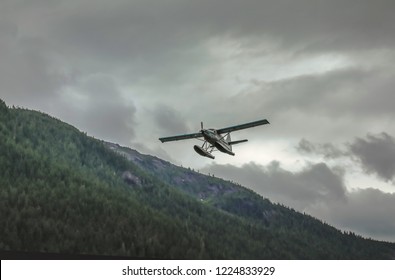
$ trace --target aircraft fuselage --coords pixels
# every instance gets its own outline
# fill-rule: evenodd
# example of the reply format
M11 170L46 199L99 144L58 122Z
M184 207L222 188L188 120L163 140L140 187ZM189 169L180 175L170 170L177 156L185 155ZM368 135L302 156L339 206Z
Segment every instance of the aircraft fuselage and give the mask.
M235 155L232 151L231 145L227 143L221 135L217 133L218 132L214 129L205 129L200 132L203 134L204 139L212 145L214 146L220 151L234 156Z

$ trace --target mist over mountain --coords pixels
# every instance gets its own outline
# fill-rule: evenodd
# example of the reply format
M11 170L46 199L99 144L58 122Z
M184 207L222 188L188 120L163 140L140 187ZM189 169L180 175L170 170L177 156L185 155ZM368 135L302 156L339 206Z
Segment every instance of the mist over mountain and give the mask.
M270 200L238 184L212 176L205 175L188 168L177 166L153 156L141 154L135 150L90 137L70 125L43 113L21 108L10 108L0 99L0 251L101 255L137 258L184 259L395 259L395 244L363 238L351 232L343 232L313 217L296 211L284 205L274 204Z

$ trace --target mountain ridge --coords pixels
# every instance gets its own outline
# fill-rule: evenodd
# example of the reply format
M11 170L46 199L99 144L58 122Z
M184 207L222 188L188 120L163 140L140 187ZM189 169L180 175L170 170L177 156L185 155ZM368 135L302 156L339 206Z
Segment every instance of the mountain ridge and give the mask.
M0 250L78 254L125 256L134 258L205 259L381 259L394 258L395 244L362 238L352 233L344 233L314 218L278 204L274 204L248 189L224 180L204 175L187 168L178 167L153 156L145 156L131 149L89 137L75 128L46 114L21 108L8 108L2 100L0 106L0 167L2 171L0 178L0 199L4 202L0 206Z

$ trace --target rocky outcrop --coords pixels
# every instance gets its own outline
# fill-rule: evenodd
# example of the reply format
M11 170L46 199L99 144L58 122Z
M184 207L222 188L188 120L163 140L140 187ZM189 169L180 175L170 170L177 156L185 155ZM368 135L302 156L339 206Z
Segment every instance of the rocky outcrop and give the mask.
M136 176L129 171L126 171L122 173L122 178L128 185L133 186L141 186L141 180Z

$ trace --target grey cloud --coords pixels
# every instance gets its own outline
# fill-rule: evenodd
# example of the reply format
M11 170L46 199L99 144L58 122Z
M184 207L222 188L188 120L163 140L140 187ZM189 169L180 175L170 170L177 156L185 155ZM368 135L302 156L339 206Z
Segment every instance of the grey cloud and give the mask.
M179 0L161 1L97 1L81 0L59 1L31 1L27 4L23 1L4 1L1 11L0 92L7 102L45 110L60 111L61 91L88 77L100 73L115 77L117 86L133 90L135 96L151 95L154 103L142 105L147 107L159 103L190 107L191 100L199 100L201 108L208 108L197 117L216 126L266 117L274 124L270 126L271 138L288 137L312 139L334 137L348 133L356 135L381 118L393 118L394 61L392 32L395 20L391 12L394 5L392 1L352 1L276 0L265 1L253 0L183 1ZM212 39L230 41L236 53L231 58L237 62L237 53L252 58L239 68L247 68L256 57L281 57L280 63L287 64L299 58L307 58L320 52L326 54L341 54L348 58L353 57L358 67L348 68L312 75L307 75L265 83L265 73L261 73L262 79L251 81L251 85L233 98L228 97L238 91L220 81L234 79L226 76L224 61L213 54L207 45ZM376 61L379 56L383 63L379 66L369 64L372 60ZM358 61L363 61L365 66L360 69ZM204 94L204 98L196 98L197 94ZM381 50L390 50L383 54Z
M322 163L311 165L299 172L291 172L281 168L279 162L273 162L267 166L263 166L253 163L246 164L241 167L237 167L229 165L223 165L213 164L206 167L203 171L236 181L252 189L263 196L275 201L291 206L300 211L304 211L316 203L341 200L345 198L346 189L343 180L343 174L335 170L331 170L326 164Z
M112 73L122 78L121 84L165 85L193 84L195 77L205 71L215 59L205 47L205 43L212 38L229 37L240 43L241 50L246 51L252 46L265 49L261 42L280 42L283 47L273 52L295 53L306 48L326 48L331 52L340 45L370 49L374 43L382 48L393 46L386 41L393 41L392 30L395 21L390 12L393 5L392 1L381 0L377 2L365 1L331 1L319 2L311 0L265 1L252 0L246 1L187 1L173 0L164 2L160 1L112 1L110 5L107 1L83 1L79 0L50 5L45 1L39 1L39 5L25 6L17 3L11 11L16 17L9 16L6 20L21 27L31 24L34 38L40 38L46 48L46 52L51 51L61 65L49 65L54 69L71 68L82 76L101 72ZM392 88L392 76L373 84L369 76L373 73L366 73L354 79L345 71L336 76L314 77L305 77L279 84L264 85L262 90L270 89L268 94L256 93L260 98L249 93L248 98L265 109L288 109L291 101L298 106L305 104L314 109L317 102L322 101L319 105L329 100L329 111L344 103L339 98L335 105L328 95L341 95L337 83L344 84L348 77L350 82L343 88L346 93L351 83L368 80L364 85L386 85L388 89ZM45 69L38 72L44 74L33 81L56 81L47 91L57 90L59 77ZM385 98L370 98L362 95L362 99L372 101L375 108L388 108L390 103L378 101L390 99L389 90L385 90ZM31 9L29 17L23 17L29 7ZM326 89L332 92L318 93L319 89ZM292 92L298 92L301 98L296 98ZM267 106L260 103L262 99L268 102ZM290 93L276 93L284 89ZM35 23L28 22L32 18L36 18ZM377 94L377 86L371 89ZM42 14L47 16L38 18ZM321 110L327 106L320 106Z
M174 134L184 134L190 132L185 122L185 117L183 117L181 113L170 107L165 105L157 105L151 113L153 116L155 122L159 128L164 133L168 133L169 135Z
M316 207L310 209L310 213L321 218L338 227L344 230L350 230L366 237L370 237L381 240L385 240L395 242L395 214L395 194L385 193L377 189L370 188L368 189L360 189L353 191L347 193L347 200L335 202L329 205L316 205Z
M385 181L393 181L395 174L395 138L387 133L383 132L379 134L369 134L364 138L357 138L350 143L344 143L336 146L331 143L313 143L305 139L300 140L295 149L302 154L323 156L326 159L349 159L358 164L365 172L376 175Z
M278 81L268 82L262 82L258 91L240 94L237 98L249 101L253 108L261 108L265 109L276 108L280 114L289 111L294 111L298 112L303 111L314 112L315 114L331 116L334 118L357 114L363 116L375 114L393 114L392 106L388 105L395 102L395 98L391 90L395 85L393 79L394 72L389 73L382 69L375 69L374 71L352 68L342 68L319 74L304 75Z
M26 38L22 39L17 37L17 28L11 25L6 25L0 32L1 47L0 56L1 61L0 68L0 92L10 103L14 103L20 105L29 105L36 108L41 104L45 102L51 102L53 98L57 97L57 90L68 82L68 77L53 65L51 54L43 40L39 38Z
M309 141L305 139L302 139L299 143L297 147L296 147L298 151L311 154L314 153L318 152L317 151L316 145L315 145Z
M133 1L126 4L122 2L118 5L101 5L92 11L88 10L89 5L80 5L81 17L87 19L83 22L93 21L97 17L101 17L110 21L115 20L113 25L119 27L122 20L138 30L153 31L152 38L162 39L166 45L168 39L182 41L187 32L200 36L209 37L210 35L227 34L237 37L243 37L268 35L277 38L285 46L296 45L300 47L308 45L309 49L330 48L367 48L378 45L385 45L389 46L393 43L392 34L395 22L392 15L394 4L389 0L380 0L373 3L367 0L359 1L340 1L288 0L284 1L272 0L268 1L250 0L241 2L236 0L205 1L186 1L175 0L166 2L152 1ZM103 35L109 30L103 30Z
M208 61L199 49L203 35L198 35L201 24L194 27L182 16L177 11L182 4L175 1L166 2L158 1L133 1L129 2L115 1L110 3L103 1L92 3L88 1L77 1L65 6L64 14L50 29L49 34L57 47L61 50L60 55L65 55L71 58L76 65L81 65L81 71L88 74L92 71L99 71L104 68L108 71L114 72L130 83L148 83L152 86L157 83L181 83L186 73L193 74L196 66ZM188 70L184 71L188 63Z
M100 70L113 71L127 79L137 82L144 80L176 83L185 80L187 76L201 71L211 63L210 54L203 45L212 38L230 37L241 43L241 48L248 49L252 46L260 46L264 41L278 42L286 53L310 49L324 49L331 52L343 45L352 50L365 48L369 49L377 45L391 47L393 42L392 30L395 22L390 11L394 3L384 0L372 2L368 1L331 1L319 2L311 0L265 1L252 0L246 1L185 1L173 0L164 2L160 1L112 1L110 5L107 1L78 1L61 2L57 5L39 5L32 10L39 16L44 9L47 21L41 19L34 22L36 36L46 39L55 53L80 71L96 71ZM19 26L29 24L28 20L21 16L17 17ZM16 14L27 9L17 5ZM187 63L188 69L184 71Z
M133 103L124 99L120 93L118 88L112 77L104 75L98 74L89 77L75 84L72 90L79 92L77 101L71 92L63 92L63 98L64 106L61 111L54 113L62 116L62 117L81 129L98 138L111 141L125 145L129 145L135 134L134 130L136 122L135 115L136 109Z
M213 164L206 167L203 171L239 182L272 201L293 207L297 210L306 212L335 226L340 229L355 232L363 236L382 240L395 241L395 222L393 218L395 214L395 195L383 192L377 189L359 189L352 191L346 191L343 175L344 170L336 168L330 168L324 163L313 164L296 173L281 168L279 162L273 162L266 166L250 163L239 167Z
M271 127L272 135L279 137L307 138L322 141L326 139L344 141L344 136L351 137L357 134L366 133L367 127L373 126L383 130L387 128L387 123L395 116L392 104L395 104L395 96L392 90L395 86L394 71L357 69L353 67L334 70L319 74L304 75L277 81L255 83L251 90L246 91L232 97L221 110L224 115L234 112L239 115L253 119L263 113L272 123Z
M358 138L353 142L349 146L350 150L360 163L366 172L371 173L375 173L381 178L387 181L394 180L395 172L395 141L394 137L384 132L378 135L368 134L366 139Z
M385 45L390 47L394 42L391 35L395 24L392 14L394 7L393 1L383 0L373 3L367 0L361 1L319 1L309 0L267 1L251 0L242 2L237 0L225 1L201 1L195 2L173 1L174 6L167 9L162 7L164 12L159 14L159 19L167 19L168 24L172 26L180 22L184 23L185 27L195 31L199 28L201 32L205 32L209 35L226 34L238 38L246 38L268 36L274 38L282 47L287 48L291 47L306 51L336 49L362 49Z
M214 37L230 37L236 39L248 48L267 39L282 46L281 49L310 52L314 50L329 51L340 48L354 51L358 49L370 49L378 46L391 48L394 42L391 35L395 24L391 11L394 5L391 1L383 0L373 3L369 1L334 1L317 2L313 0L263 1L254 0L246 1L184 1L174 0L164 2L156 1L112 2L111 5L104 1L95 5L96 9L91 9L91 5L75 3L65 10L67 16L60 17L54 26L51 34L67 50L77 48L87 56L91 53L117 61L126 59L130 62L151 63L173 60L185 52L189 54L195 47Z
M306 154L318 155L322 155L325 159L335 159L340 157L349 155L348 151L342 150L331 143L313 143L303 138L304 139L301 139L295 149L299 152Z

